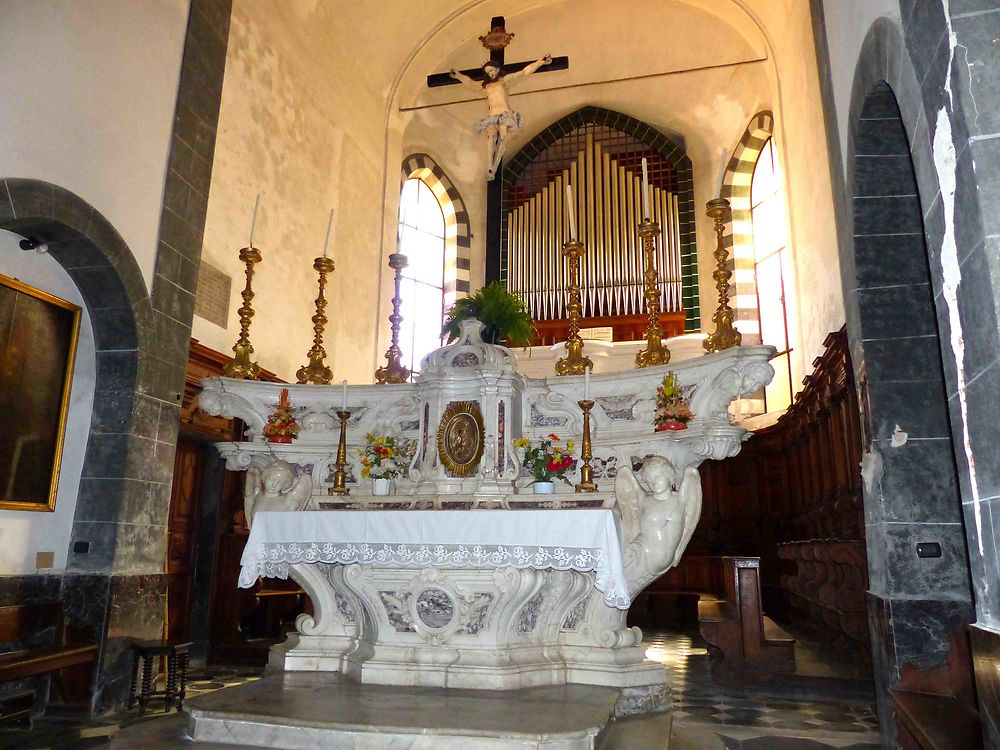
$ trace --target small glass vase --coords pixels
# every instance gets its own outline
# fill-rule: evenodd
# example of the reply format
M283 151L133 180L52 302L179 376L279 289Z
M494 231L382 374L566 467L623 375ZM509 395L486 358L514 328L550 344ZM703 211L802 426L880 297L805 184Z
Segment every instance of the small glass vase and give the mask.
M532 490L534 494L554 494L554 481L537 481L532 483Z
M372 478L372 494L375 496L388 496L390 491L390 486L391 480L388 478Z

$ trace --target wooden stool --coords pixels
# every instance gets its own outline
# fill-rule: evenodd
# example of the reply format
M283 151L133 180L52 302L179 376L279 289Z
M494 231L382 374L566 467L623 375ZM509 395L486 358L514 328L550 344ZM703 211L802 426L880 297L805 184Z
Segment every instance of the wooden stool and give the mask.
M150 698L163 697L165 710L169 710L174 702L178 710L182 709L186 688L187 672L189 661L189 652L192 642L157 641L136 641L132 643L134 661L128 706L129 710L138 702L141 716L145 711L147 702ZM167 657L167 676L165 690L161 692L152 690L152 661L158 657ZM140 662L142 667L140 691L136 696L137 685L140 681Z

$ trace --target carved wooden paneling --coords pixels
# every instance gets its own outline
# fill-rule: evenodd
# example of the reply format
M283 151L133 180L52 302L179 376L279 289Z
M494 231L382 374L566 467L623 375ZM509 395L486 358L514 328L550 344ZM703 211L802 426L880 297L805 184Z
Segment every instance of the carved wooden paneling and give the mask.
M691 542L689 555L753 555L761 557L761 583L768 608L786 607L791 613L821 625L834 637L867 644L868 634L864 616L864 594L867 584L862 491L859 468L862 446L858 402L845 330L829 334L824 353L814 361L814 372L808 376L792 407L774 425L756 432L736 458L702 464L704 507L702 520Z

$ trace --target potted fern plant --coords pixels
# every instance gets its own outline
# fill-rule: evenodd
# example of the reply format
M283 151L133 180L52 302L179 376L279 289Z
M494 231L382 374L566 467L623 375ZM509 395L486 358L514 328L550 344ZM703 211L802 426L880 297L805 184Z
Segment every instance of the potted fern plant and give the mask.
M529 346L534 332L534 323L522 299L506 290L501 282L492 282L469 296L458 300L448 312L441 336L447 336L447 342L451 343L459 338L462 321L473 318L477 319L483 323L482 338L485 343L525 347Z

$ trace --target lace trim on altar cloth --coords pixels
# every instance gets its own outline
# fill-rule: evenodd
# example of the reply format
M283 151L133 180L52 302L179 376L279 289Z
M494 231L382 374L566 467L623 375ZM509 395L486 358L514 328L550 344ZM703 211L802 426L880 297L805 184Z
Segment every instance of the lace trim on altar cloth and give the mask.
M439 566L447 567L496 568L575 570L581 572L595 572L595 587L604 593L604 601L608 606L626 610L630 603L627 591L618 589L603 551L598 548L490 545L407 545L336 543L265 543L256 544L252 557L244 562L239 578L239 587L251 588L259 577L288 578L288 565L303 563L378 564L392 564L410 567Z

